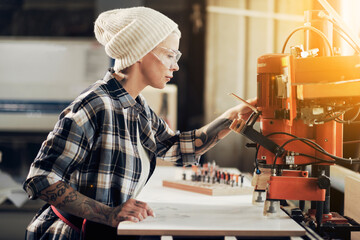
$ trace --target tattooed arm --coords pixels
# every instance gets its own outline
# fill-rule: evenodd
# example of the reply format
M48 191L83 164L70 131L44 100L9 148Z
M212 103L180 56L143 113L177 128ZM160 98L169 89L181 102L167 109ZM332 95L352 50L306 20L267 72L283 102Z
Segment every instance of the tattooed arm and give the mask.
M195 131L195 150L196 154L203 154L214 146L217 142L223 138L231 131L229 127L234 120L240 117L242 119L247 119L252 112L250 108L243 104L240 104L228 110L212 122L205 126ZM253 107L256 103L256 98L248 101Z
M142 220L149 216L154 216L152 209L144 202L138 201L134 199L130 199L122 205L113 208L92 199L78 192L64 182L58 180L58 182L50 186L41 192L40 198L52 205L64 211L85 219L115 227L122 221L128 221L137 222Z

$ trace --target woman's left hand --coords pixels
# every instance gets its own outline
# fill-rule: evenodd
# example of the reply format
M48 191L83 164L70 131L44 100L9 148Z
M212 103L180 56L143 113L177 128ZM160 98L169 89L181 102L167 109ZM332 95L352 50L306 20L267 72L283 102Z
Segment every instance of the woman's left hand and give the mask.
M242 103L231 109L230 110L232 111L231 116L234 116L232 123L229 128L234 131L238 133L240 133L243 128L245 125L246 120L250 117L251 113L254 111L251 107L244 103ZM255 107L257 102L257 98L248 100L247 101L251 106Z
M251 114L252 114L254 110L249 107L248 105L244 104L240 104L239 108L240 108L238 112L239 117L244 120L247 120ZM247 102L252 106L256 108L257 100L257 98L252 98L254 99L248 99Z
M252 113L253 111L247 104L243 103L240 104L228 110L225 114L226 114L230 115L228 117L230 120L241 119L246 121ZM247 102L251 105L256 108L257 100L257 98L252 98L254 99L248 99Z

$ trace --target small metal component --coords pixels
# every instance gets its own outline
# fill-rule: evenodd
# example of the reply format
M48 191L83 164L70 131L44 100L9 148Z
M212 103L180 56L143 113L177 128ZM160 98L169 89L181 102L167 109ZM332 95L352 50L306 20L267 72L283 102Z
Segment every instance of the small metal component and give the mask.
M301 56L302 58L315 57L318 55L319 49L317 48L313 48L315 49L311 49L306 51L301 52Z
M320 107L316 107L315 109L315 106L312 110L312 114L315 115L325 114L324 113L324 108Z
M280 201L278 200L266 200L264 206L264 210L263 212L264 216L271 217L275 217L279 216L280 212Z
M183 176L183 180L186 180L186 173L185 172L181 175Z
M292 155L287 155L285 158L285 164L290 165L294 164L295 162L295 157Z
M276 209L274 205L274 202L270 201L270 205L268 209L268 213L275 213L276 211Z
M277 97L282 98L287 98L287 87L286 83L288 82L288 77L282 74L280 75L276 75L275 80L276 78L277 88Z
M301 53L303 50L303 46L301 45L295 45L297 46L292 46L291 45L290 50L291 56L292 54L295 58L299 58L301 57Z
M271 176L276 176L277 169L276 171L275 167L274 169L271 169Z
M314 57L318 55L319 50L318 48L310 49L306 51L304 50L303 45L298 45L290 47L291 56L292 55L297 58L303 58Z
M266 192L263 190L256 190L253 192L253 196L252 201L253 205L262 205L264 203L266 195Z

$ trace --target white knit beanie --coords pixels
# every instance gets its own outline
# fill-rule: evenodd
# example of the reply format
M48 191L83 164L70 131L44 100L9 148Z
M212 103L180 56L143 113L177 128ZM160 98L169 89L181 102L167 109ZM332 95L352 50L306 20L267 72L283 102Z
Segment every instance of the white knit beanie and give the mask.
M144 7L132 7L134 8L116 9L104 12L100 14L95 22L94 30L96 38L101 44L105 46L105 50L108 56L115 59L115 63L114 70L117 72L132 65L142 58L170 35L174 31L180 35L177 24L161 13L152 9Z

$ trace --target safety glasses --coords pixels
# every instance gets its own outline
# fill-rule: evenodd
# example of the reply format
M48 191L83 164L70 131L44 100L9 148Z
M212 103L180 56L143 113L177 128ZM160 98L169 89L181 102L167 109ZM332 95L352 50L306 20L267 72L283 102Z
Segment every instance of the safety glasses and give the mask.
M168 68L168 69L172 69L178 62L182 54L180 51L168 48L162 47L156 47L151 53L161 61L164 66Z

